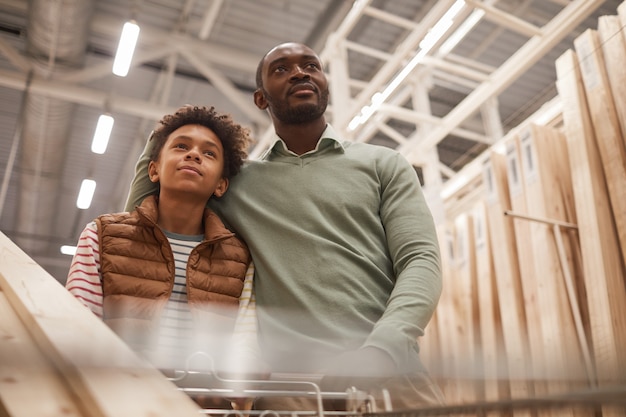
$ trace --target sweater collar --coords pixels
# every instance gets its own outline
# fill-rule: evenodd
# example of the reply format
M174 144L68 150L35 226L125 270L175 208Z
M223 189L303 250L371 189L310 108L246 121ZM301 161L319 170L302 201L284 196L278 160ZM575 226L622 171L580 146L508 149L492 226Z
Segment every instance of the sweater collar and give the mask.
M286 144L278 135L275 131L272 134L270 141L271 145L263 154L260 159L266 159L273 153L277 154L297 156L304 156L310 154L316 153L322 150L332 147L338 149L344 150L344 146L343 141L339 139L339 137L331 125L327 123L326 127L317 143L316 148L302 155L298 155L288 149Z

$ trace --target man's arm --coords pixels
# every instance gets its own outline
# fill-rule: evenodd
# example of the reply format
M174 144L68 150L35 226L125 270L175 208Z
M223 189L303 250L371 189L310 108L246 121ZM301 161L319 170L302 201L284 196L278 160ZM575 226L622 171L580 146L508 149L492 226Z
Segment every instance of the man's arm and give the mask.
M148 174L148 167L150 160L150 155L154 145L154 141L152 141L152 132L135 167L135 173L130 188L124 210L129 212L134 210L136 206L140 205L144 198L150 195L155 194L158 190L158 185L150 181Z
M433 219L422 192L414 169L401 155L397 155L395 163L387 165L382 174L383 187L380 214L387 236L389 252L393 263L396 276L395 286L388 300L386 309L363 346L377 348L386 352L394 361L399 369L406 369L418 351L417 337L423 335L423 331L430 320L440 297L442 286L439 246Z

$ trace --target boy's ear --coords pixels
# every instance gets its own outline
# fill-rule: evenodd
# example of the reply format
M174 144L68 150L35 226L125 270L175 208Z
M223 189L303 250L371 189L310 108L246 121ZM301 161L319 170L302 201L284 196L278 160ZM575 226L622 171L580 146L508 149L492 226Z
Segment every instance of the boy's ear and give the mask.
M268 104L262 89L258 88L260 89L255 90L254 94L253 96L255 105L256 105L259 109L264 110L268 107Z
M148 170L149 178L151 182L155 183L159 181L159 175L157 169L156 164L153 160L149 162Z
M213 194L213 195L217 197L221 197L227 190L229 185L229 181L226 177L222 177L219 182Z

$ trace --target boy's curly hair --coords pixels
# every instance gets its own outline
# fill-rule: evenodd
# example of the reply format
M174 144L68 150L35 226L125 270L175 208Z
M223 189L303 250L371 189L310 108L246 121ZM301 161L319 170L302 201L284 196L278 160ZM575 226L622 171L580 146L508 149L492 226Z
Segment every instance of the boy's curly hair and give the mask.
M220 140L224 151L224 168L223 177L230 178L239 172L243 163L247 156L247 148L250 142L250 130L234 122L230 115L216 112L214 107L204 107L185 105L177 110L174 114L165 115L158 123L151 136L151 140L155 141L155 145L150 155L150 161L157 161L164 145L171 133L183 126L195 124L203 126L213 131Z

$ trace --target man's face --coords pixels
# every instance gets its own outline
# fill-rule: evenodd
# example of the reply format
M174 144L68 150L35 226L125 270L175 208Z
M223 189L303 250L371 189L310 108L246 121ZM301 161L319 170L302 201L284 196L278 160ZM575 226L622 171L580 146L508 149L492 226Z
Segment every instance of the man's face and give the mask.
M273 116L284 124L296 124L305 123L322 117L327 107L329 94L328 83L317 54L309 48L303 45L294 43L289 43L278 46L267 54L264 60L262 71L263 87L259 93L265 98L256 104L261 108L269 108Z
M160 194L178 195L182 198L192 198L196 196L205 202L212 195L221 196L226 190L228 181L222 177L224 165L224 153L221 141L214 132L205 126L193 124L180 127L170 134L160 153L158 161L151 161L149 165L149 173L151 181L160 183Z

